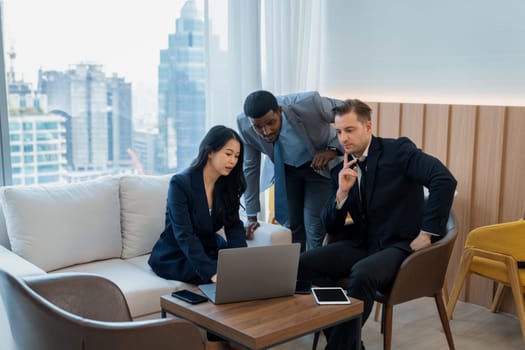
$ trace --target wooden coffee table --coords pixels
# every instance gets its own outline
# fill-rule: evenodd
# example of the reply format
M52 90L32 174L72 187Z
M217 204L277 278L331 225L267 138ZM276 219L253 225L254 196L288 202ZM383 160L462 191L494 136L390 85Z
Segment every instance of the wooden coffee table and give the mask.
M312 295L299 295L218 305L209 302L193 305L172 297L171 295L161 296L162 317L166 317L166 313L188 320L210 332L249 349L264 349L340 323L355 318L360 318L363 311L363 301L351 298L351 305L317 305ZM358 326L356 333L360 337L361 331L360 322L355 322ZM360 350L360 338L356 340L356 350Z

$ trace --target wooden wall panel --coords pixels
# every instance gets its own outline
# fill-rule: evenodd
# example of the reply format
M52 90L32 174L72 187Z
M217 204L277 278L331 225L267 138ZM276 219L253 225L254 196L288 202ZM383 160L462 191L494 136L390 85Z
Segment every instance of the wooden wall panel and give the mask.
M467 235L470 230L470 204L472 200L472 180L474 161L477 110L477 106L452 106L450 113L450 131L448 148L449 160L448 167L458 182L456 190L457 194L454 200L453 208L457 221L458 235L450 262L447 275L448 287L451 289Z
M426 105L425 112L424 138L423 149L426 152L438 158L445 164L447 164L448 124L449 126L449 105Z
M372 132L374 135L378 135L378 130L379 122L378 118L379 108L379 103L375 102L367 102L367 104L371 107L372 111L371 115L372 123Z
M525 157L524 153L525 149L525 139L524 135L525 127L525 107L508 107L506 115L504 145L502 178L501 187L500 210L498 222L502 222L513 221L523 216L525 209ZM507 312L516 313L515 306L510 290L508 287L501 308L502 312Z
M410 138L419 148L423 147L424 114L424 104L403 104L401 111L400 136L405 136Z
M481 106L479 110L475 148L475 160L473 178L473 192L471 206L471 215L470 228L478 227L498 222L499 216L502 163L505 111L505 107ZM493 295L493 282L484 278L472 276L468 290L466 300L481 305L489 306Z
M471 226L476 227L493 223L498 222L499 216L500 197L502 172L502 157L504 148L503 144L505 120L505 107L481 106L479 110L479 114L477 128L477 135L475 147L476 156L475 171L473 175L474 187L471 209L474 213L471 217Z
M401 105L398 103L381 103L379 106L379 112L378 117L379 121L378 130L377 134L383 137L387 137L398 138L400 131L400 113Z
M502 188L501 209L499 218L499 222L512 221L524 216L525 208L525 107L508 107L507 112L505 136L505 150L503 154Z

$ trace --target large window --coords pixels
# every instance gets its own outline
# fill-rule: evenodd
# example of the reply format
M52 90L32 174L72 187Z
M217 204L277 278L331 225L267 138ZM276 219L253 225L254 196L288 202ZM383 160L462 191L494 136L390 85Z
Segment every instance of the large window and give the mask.
M189 165L208 126L220 122L217 118L210 120L209 107L217 108L217 101L208 90L210 52L214 56L213 63L219 66L225 56L228 0L158 0L146 2L118 0L3 0L3 10L3 52L6 83L7 119L4 115L0 130L8 136L9 144L2 143L3 155L9 160L1 170L5 183L26 184L53 182L72 182L109 174L136 173L163 173L179 171ZM213 77L219 81L226 81L227 71ZM234 114L224 116L230 126L234 126Z

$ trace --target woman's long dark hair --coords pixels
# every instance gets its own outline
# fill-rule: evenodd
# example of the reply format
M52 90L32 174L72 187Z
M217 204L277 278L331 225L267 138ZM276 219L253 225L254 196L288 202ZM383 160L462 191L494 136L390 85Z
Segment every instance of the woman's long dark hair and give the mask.
M220 176L215 185L214 193L216 193L215 199L219 203L214 203L213 208L218 216L223 219L225 226L229 226L235 223L238 219L238 214L240 203L240 199L246 188L246 183L243 171L243 159L244 153L242 140L235 130L230 128L220 125L211 128L200 143L198 155L191 163L190 169L195 170L202 170L207 163L209 154L213 152L217 152L225 146L227 142L233 139L238 141L240 145L240 153L237 163L228 176Z

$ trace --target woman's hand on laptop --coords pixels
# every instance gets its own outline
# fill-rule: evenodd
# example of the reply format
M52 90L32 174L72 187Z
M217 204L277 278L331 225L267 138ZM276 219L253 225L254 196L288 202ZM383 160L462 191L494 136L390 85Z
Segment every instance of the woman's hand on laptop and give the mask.
M218 282L217 281L217 274L215 274L209 279L214 283Z

